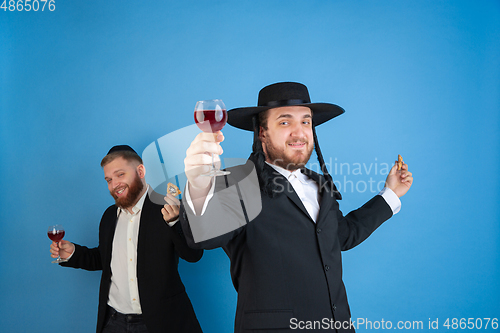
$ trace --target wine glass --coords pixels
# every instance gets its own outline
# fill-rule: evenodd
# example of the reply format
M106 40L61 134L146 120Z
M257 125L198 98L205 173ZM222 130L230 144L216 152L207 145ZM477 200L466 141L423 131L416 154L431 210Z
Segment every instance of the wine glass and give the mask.
M218 99L213 100L203 100L196 103L194 114L195 123L203 132L210 133L214 133L221 130L225 125L227 121L227 113L226 108L222 100ZM211 154L212 162L211 170L202 176L220 176L230 174L230 172L221 170L215 167L214 158L214 153Z
M59 243L63 238L65 234L65 233L64 229L62 225L50 225L47 232L49 238L53 241L57 243L59 247ZM61 258L60 259L60 255L56 260L52 261L52 263L59 263L66 262L69 260Z

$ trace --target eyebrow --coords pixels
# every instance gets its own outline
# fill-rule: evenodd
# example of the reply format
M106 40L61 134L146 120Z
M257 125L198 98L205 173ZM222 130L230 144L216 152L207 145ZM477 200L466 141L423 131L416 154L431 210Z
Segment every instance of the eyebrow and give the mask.
M123 169L119 169L115 171L114 170L113 175L119 172L124 171L126 170ZM111 179L109 177L105 176L104 179L106 180L107 179Z
M292 118L294 117L290 114L281 114L275 119L277 120L283 118ZM313 117L309 114L307 114L302 117L303 118L311 118Z

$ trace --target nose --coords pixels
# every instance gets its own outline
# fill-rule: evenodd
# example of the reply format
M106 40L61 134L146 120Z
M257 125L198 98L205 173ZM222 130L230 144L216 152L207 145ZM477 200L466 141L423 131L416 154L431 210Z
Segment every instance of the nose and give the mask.
M120 182L114 179L112 179L110 183L110 188L111 190L115 190L120 183L118 183Z
M303 137L305 136L305 132L301 122L297 122L292 125L290 135L292 137Z

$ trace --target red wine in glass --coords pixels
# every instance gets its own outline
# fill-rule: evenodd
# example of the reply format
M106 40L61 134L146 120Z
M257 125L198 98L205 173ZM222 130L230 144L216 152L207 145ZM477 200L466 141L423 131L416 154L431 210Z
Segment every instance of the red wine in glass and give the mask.
M65 231L63 230L53 230L55 231L50 231L48 232L48 236L52 241L57 242L61 241L63 238L65 234Z
M204 132L210 133L214 133L222 130L227 121L227 113L226 108L222 100L218 99L213 100L208 100L198 101L195 106L194 117L195 122L200 129ZM219 170L215 165L214 160L214 154L211 154L212 158L212 163L210 171L205 174L201 174L204 176L220 176L229 174L231 172Z
M65 234L65 231L62 225L50 225L47 232L49 238L54 242L58 243L59 247L59 243L63 238ZM55 260L51 262L54 263L59 263L68 261L67 259L63 259L59 257Z
M225 108L220 110L211 110L195 111L194 118L195 122L202 131L214 133L221 130L225 125L227 121L227 112Z

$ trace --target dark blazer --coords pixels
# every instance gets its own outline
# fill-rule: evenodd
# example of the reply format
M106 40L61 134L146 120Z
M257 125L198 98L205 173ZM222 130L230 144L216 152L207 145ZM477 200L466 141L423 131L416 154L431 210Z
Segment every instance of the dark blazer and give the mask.
M173 227L169 227L164 220L161 213L162 206L154 204L150 199L148 194L145 199L141 215L138 238L137 253L137 279L142 312L146 326L151 333L168 332L178 333L183 332L202 332L199 324L178 272L178 264L179 256L190 262L196 262L202 257L203 251L189 248L183 235L180 223L176 223ZM70 260L61 265L89 270L102 270L99 297L97 333L101 333L104 327L111 279L111 267L112 245L117 219L117 205L112 205L104 213L101 220L99 230L99 247L91 249L75 244L76 249Z
M208 249L221 246L231 260L231 277L238 296L234 332L289 332L298 321L322 321L329 318L342 323L346 329L340 329L339 332L352 332L349 327L350 313L345 289L342 279L342 264L341 251L350 249L361 243L379 226L392 215L392 210L382 197L377 195L360 208L344 216L339 209L337 200L341 197L334 187L323 186L325 182L324 177L309 170L304 171L319 184L321 197L319 214L316 223L311 219L302 203L287 180L273 169L266 165L273 174L278 193L272 198L261 192L262 210L256 218L245 225L223 235L195 244L192 238L190 223L209 223L214 221L203 221L203 217L195 216L189 207L183 206L179 217L190 246ZM217 177L215 192L234 185L249 173L240 171L248 166L248 162L245 167L230 168L231 174L226 177ZM209 202L207 212L211 209Z

